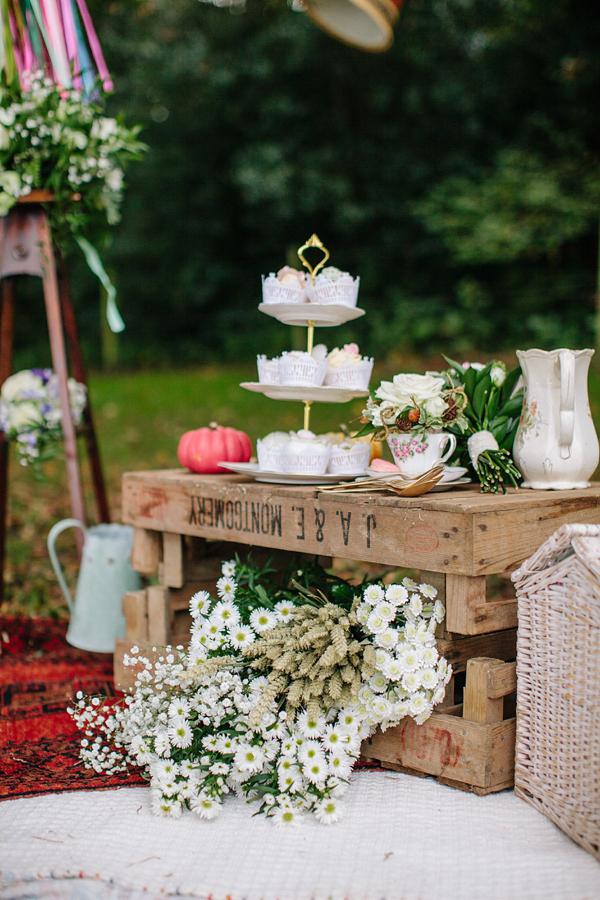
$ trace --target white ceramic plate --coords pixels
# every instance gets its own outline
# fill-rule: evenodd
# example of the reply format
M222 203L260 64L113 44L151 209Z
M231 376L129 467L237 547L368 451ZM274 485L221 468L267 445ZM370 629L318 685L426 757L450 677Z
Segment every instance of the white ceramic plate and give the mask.
M357 307L350 307L340 304L323 304L311 303L289 304L281 303L271 304L261 303L257 309L275 318L284 324L289 325L307 326L310 321L320 327L328 327L340 325L358 318L365 314L365 310Z
M472 483L472 479L468 477L462 477L448 482L444 482L443 478L438 484L431 488L429 492L441 491L445 491L457 486L469 483Z
M450 466L445 466L443 476L438 484L437 489L442 485L459 482L460 483L465 483L471 479L463 479L468 470L466 467ZM371 469L367 469L367 475L373 479L382 478L384 479L395 476L393 472L384 472L374 471Z
M218 464L228 470L253 477L256 481L270 483L294 485L309 485L332 484L344 481L350 481L359 477L364 477L364 471L346 475L334 474L315 475L305 474L289 474L260 470L257 463L223 463Z
M344 403L356 398L369 396L369 391L354 390L327 386L303 386L268 384L249 382L242 382L239 387L255 392L261 393L272 399L288 400L311 401L331 403Z

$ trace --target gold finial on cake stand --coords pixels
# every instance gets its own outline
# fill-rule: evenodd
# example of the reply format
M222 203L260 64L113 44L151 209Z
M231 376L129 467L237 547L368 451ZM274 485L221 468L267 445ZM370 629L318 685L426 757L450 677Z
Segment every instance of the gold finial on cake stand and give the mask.
M308 270L312 286L314 286L317 273L322 269L329 258L330 253L315 233L297 250L298 256L306 269ZM304 251L310 248L315 248L319 250L323 253L323 258L313 267L307 260L304 255ZM307 353L312 354L314 343L314 320L308 320L307 324L308 328L307 337ZM311 401L304 401L304 429L309 430Z

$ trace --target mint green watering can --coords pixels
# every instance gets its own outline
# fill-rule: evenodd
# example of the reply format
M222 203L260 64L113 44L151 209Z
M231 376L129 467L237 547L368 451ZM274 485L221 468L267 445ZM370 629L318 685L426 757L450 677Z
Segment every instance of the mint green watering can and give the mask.
M71 616L66 638L71 645L84 650L109 653L114 653L116 639L125 636L125 621L122 611L121 604L123 593L141 588L141 576L132 569L130 561L133 539L133 526L118 524L101 524L88 528L78 519L70 518L57 522L48 533L47 544L51 562L70 610ZM57 536L71 526L81 529L84 535L84 541L81 564L74 602L66 581L54 547Z

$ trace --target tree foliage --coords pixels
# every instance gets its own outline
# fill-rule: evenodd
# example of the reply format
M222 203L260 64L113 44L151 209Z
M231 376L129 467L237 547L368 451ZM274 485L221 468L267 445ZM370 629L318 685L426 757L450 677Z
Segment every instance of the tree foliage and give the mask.
M246 12L231 12L191 0L93 0L91 7L116 85L109 112L124 108L129 121L145 123L142 136L151 148L144 162L131 171L123 219L104 255L116 274L127 329L122 338L122 359L135 362L220 360L289 347L290 331L257 312L261 275L293 260L294 250L315 231L329 248L333 263L361 276L360 302L369 315L325 340L357 337L366 351L381 355L409 349L456 353L516 346L589 343L594 309L599 181L599 21L592 4L572 0L407 0L389 53L368 54L336 42L287 6L248 0ZM96 286L82 273L77 284L83 329L97 329Z

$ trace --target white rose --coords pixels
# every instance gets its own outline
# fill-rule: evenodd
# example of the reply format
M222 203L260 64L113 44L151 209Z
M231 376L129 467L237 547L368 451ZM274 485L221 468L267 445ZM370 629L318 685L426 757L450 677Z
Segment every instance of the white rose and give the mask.
M498 362L493 365L490 370L490 377L492 382L496 387L500 387L504 383L506 376L506 366L502 363Z
M7 378L3 384L0 393L3 400L8 403L32 396L43 396L44 392L44 384L41 377L28 370L24 370Z
M423 408L427 414L434 418L440 418L447 411L447 404L445 400L442 396L438 396L425 401L423 404Z
M23 429L30 425L34 425L43 424L43 418L38 406L33 402L28 401L14 404L9 411L9 418L10 426L16 430Z
M380 399L389 401L401 409L414 404L421 405L427 400L440 397L444 384L444 378L428 375L406 374L399 374L394 377L392 382L383 381L377 390L375 396Z
M109 137L117 132L117 123L115 118L100 117L93 123L91 133L93 138L98 138L102 141L107 141Z

